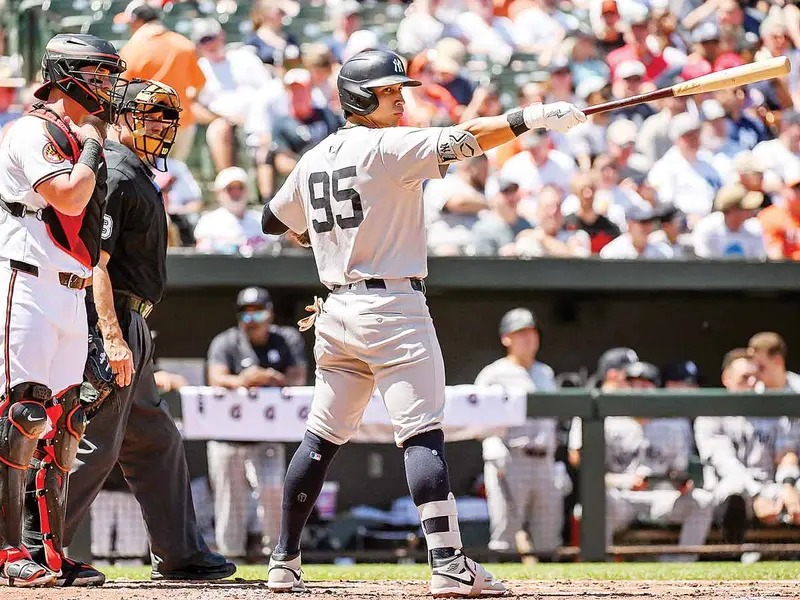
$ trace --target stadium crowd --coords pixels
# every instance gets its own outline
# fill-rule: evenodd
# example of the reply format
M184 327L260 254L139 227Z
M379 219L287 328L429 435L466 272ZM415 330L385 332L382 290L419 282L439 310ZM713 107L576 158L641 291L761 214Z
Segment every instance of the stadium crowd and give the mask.
M754 60L788 55L793 68L789 77L701 96L669 99L594 116L567 135L534 131L495 151L453 167L444 180L427 184L424 197L430 252L435 255L558 256L616 258L697 258L793 259L800 256L800 73L800 12L794 2L775 1L695 0L416 0L407 4L386 3L385 13L400 16L394 36L362 23L361 14L377 5L353 0L329 0L326 7L328 35L305 41L289 26L304 7L293 0L255 0L239 40L229 40L217 17L231 11L247 11L249 6L228 2L199 4L198 16L186 24L188 38L162 24L162 13L171 3L134 0L113 21L126 32L122 50L130 76L157 77L176 88L186 108L168 172L158 177L174 227L173 244L208 252L241 253L277 252L293 242L263 236L258 225L257 207L270 198L302 154L342 124L334 83L340 63L365 48L391 47L408 59L409 74L424 84L407 90L405 124L413 126L445 125L481 115L499 114L516 104L562 100L589 105L636 94ZM0 59L0 127L21 114L31 99L14 57ZM206 154L212 167L210 175L189 167L192 151Z

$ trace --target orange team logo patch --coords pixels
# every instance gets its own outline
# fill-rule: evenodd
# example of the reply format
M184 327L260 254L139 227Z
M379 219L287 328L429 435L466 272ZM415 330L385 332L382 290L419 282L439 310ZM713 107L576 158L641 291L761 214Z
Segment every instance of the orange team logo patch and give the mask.
M53 164L57 164L65 161L65 158L60 154L52 143L48 142L43 149L43 156L46 161Z

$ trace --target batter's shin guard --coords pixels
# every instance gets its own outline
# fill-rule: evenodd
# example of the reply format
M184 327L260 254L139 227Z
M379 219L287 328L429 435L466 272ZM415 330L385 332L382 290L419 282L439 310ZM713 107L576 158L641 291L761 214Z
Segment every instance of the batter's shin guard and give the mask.
M55 572L60 572L62 560L64 524L67 496L68 475L77 454L79 442L85 430L87 421L79 397L79 385L66 391L61 397L54 399L53 405L48 411L55 428L39 445L29 471L26 498L25 544L33 550L34 558Z
M45 403L50 400L52 392L46 385L26 381L11 388L10 393L0 400L0 548L22 548L22 516L26 473L40 436L44 433L47 423ZM4 556L0 552L0 563L4 562Z

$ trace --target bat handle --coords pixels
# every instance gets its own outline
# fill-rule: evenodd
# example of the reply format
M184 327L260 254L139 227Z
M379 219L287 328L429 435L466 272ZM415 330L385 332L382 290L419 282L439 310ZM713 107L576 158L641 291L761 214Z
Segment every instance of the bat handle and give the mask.
M632 107L644 103L674 96L671 88L663 88L654 91L626 98L611 101L587 107L582 110L587 116Z

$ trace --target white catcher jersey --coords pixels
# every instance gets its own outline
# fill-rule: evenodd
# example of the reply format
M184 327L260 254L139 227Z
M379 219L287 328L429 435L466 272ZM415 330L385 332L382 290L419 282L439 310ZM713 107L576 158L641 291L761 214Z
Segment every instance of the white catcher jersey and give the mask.
M0 197L7 202L23 203L33 210L46 208L47 202L34 190L38 185L63 173L69 173L72 169L72 163L61 156L46 134L45 121L37 117L26 115L15 121L10 127L0 143ZM88 277L92 271L59 247L51 240L44 222L33 213L20 218L10 215L7 211L0 209L0 258L18 260L45 269L75 273L83 277Z
M442 165L453 160L447 143L439 144L452 128L416 128L398 127L377 129L355 126L343 128L328 137L304 155L269 205L273 214L297 234L308 230L321 282L329 287L351 283L370 278L397 279L427 277L427 249L422 198L422 181L442 177L447 168Z

